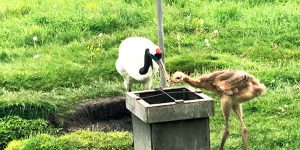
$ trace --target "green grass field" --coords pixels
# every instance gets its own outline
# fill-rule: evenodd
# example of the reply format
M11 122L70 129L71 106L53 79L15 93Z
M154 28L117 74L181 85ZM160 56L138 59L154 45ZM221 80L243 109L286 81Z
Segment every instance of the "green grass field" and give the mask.
M146 37L157 43L156 4L154 0L117 0L113 1L93 0L63 0L59 1L45 0L0 0L0 117L16 115L26 119L42 118L47 119L51 116L57 116L72 112L75 106L92 98L120 95L124 94L123 80L116 70L115 65L119 45L123 39L132 36L141 36ZM248 140L250 149L298 149L300 145L300 84L300 0L294 0L183 0L164 0L163 10L166 57L166 68L168 72L172 73L178 70L186 72L194 76L220 69L233 69L244 70L253 74L267 86L268 90L265 95L244 104L244 114L245 122L248 128ZM212 149L218 149L223 131L224 123L218 98L210 92L205 91L215 99L215 104L216 115L211 118L211 143ZM230 135L225 147L227 149L241 149L242 145L240 125L236 116L232 113L230 124ZM155 87L159 87L159 80L157 76L154 82ZM218 36L213 34L213 30L219 30ZM210 45L206 46L205 39L209 40ZM136 90L143 88L135 85Z

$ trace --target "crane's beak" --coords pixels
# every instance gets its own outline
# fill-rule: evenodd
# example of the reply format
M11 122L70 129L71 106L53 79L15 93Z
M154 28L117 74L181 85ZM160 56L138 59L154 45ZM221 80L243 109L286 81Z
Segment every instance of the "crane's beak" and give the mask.
M161 59L162 57L162 52L158 47L156 50L156 53L153 58L157 63L159 66L160 71L162 75L166 82L166 86L169 86L170 82L170 78L165 68L164 64Z
M164 64L161 59L157 61L155 62L157 62L159 66L160 72L162 72L163 78L165 79L167 87L168 85L169 87L170 82L170 78L165 68Z

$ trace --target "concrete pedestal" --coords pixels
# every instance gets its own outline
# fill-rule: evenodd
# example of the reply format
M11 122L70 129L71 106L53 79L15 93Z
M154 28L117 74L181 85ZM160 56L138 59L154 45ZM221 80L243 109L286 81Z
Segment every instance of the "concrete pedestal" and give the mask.
M159 91L158 90L134 92L130 92L126 94L126 108L132 112L132 117L134 141L134 149L137 150L206 150L210 149L209 122L209 117L214 114L212 99L199 91L197 93L194 89L186 87L182 87L180 88L170 88Z

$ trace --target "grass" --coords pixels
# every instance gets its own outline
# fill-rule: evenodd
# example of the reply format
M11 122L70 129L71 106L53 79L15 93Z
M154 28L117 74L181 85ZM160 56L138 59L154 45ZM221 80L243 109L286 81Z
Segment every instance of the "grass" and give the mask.
M78 131L72 133L63 135L64 136L57 137L44 134L38 135L25 140L12 141L6 148L8 150L37 150L44 149L55 150L59 149L64 150L70 150L74 149L83 150L89 149L90 150L108 150L112 149L117 150L130 150L133 148L131 147L132 139L131 134L127 132L110 132L108 133L100 132Z
M8 142L9 142L15 139L28 138L28 137L42 133L46 133L51 134L57 133L58 130L57 130L51 126L48 122L42 119L27 120L16 116L9 116L4 118L0 118L0 149L4 149Z
M80 103L92 98L120 95L124 93L123 83L114 66L117 55L118 47L122 40L131 36L142 36L150 39L157 43L156 7L154 1L124 0L108 1L92 0L88 1L82 0L43 1L37 0L1 0L0 5L0 116L17 115L27 119L40 118L46 119L69 113ZM170 73L179 70L195 75L226 68L244 70L257 76L268 88L268 92L263 96L245 104L244 108L245 120L248 127L250 149L296 149L300 146L299 127L299 108L300 56L300 23L299 0L247 0L243 1L231 0L224 1L220 0L187 1L183 0L165 0L163 7L166 59L166 68ZM211 133L212 149L216 149L220 143L224 120L219 108L219 102L216 96L212 95L216 100L216 116L211 118ZM238 120L233 116L230 123L231 134L226 145L226 149L240 149L242 145ZM159 86L158 77L154 83L155 88ZM206 46L204 39L209 39L210 46ZM218 36L211 33L215 30L219 30ZM36 36L38 41L32 40ZM138 85L134 89L141 89Z

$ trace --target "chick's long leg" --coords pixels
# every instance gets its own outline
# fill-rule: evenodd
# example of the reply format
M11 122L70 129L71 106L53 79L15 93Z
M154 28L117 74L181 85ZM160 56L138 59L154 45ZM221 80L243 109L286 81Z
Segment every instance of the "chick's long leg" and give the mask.
M223 113L225 121L225 127L221 143L220 148L220 150L223 150L225 143L229 134L229 120L230 112L232 108L232 99L231 97L227 95L223 95L221 98L221 106Z
M247 139L247 130L245 124L243 120L242 105L240 104L236 105L234 105L233 108L234 111L237 115L241 124L242 130L242 136L244 147L245 150L249 149L248 148Z

